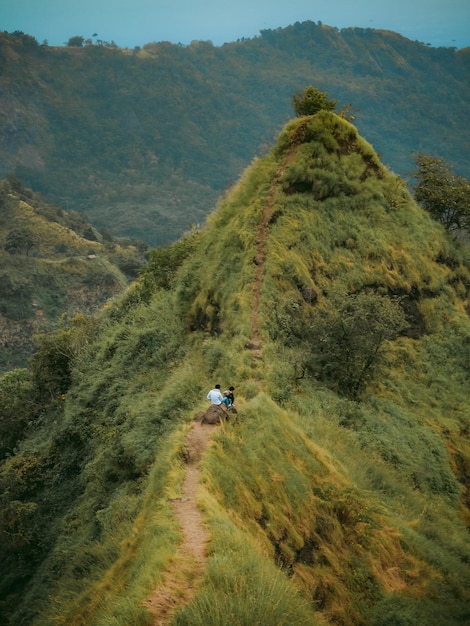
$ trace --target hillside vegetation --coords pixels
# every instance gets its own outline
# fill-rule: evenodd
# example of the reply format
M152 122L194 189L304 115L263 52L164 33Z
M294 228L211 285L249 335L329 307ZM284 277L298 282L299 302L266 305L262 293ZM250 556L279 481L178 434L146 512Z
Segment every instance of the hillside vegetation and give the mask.
M470 578L469 507L469 371L470 345L468 248L454 240L413 201L402 179L390 173L353 125L330 111L289 121L266 157L255 159L209 217L203 229L153 253L137 281L94 316L81 319L43 339L27 370L12 371L0 379L1 442L2 446L0 527L2 623L11 626L122 626L155 624L144 602L163 581L183 537L170 503L182 495L186 435L199 411L207 409L206 393L216 382L235 385L238 415L215 431L202 461L198 500L210 538L207 563L191 603L179 605L168 623L179 626L220 625L457 626L468 622ZM191 587L194 581L180 573L179 588Z
M65 211L58 207L44 203L40 195L22 187L18 180L12 179L0 183L0 372L23 366L34 350L33 335L53 329L62 317L70 318L77 314L89 314L98 310L107 300L123 291L130 281L137 277L139 268L144 262L145 243L128 240L119 242L106 233L101 233L91 226L83 214Z
M469 152L470 48L457 51L450 48L433 48L387 31L351 28L341 30L307 21L282 29L262 31L259 37L218 46L199 40L186 47L163 42L146 44L142 49L129 50L107 45L50 48L21 33L0 33L0 178L13 173L28 187L42 193L45 200L70 210L84 211L95 227L109 229L113 235L134 236L156 246L177 240L194 225L203 223L222 193L236 181L255 154L263 156L292 113L289 104L292 94L310 84L337 97L340 107L351 104L359 131L382 156L383 163L399 174L409 178L415 152L436 153L469 178Z

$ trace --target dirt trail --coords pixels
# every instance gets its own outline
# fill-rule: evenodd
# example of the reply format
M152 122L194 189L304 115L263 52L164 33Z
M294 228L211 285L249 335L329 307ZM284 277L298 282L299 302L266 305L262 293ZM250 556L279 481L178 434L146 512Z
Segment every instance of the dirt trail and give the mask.
M203 574L207 557L206 548L209 538L208 534L203 524L202 517L196 502L196 496L200 475L198 464L209 443L212 433L217 426L194 421L186 439L187 463L186 473L182 488L182 496L172 502L173 510L182 528L184 539L179 547L169 570L165 573L165 580L144 603L154 616L154 626L166 626L176 610L192 601ZM252 339L250 347L255 358L261 358L261 344L259 326L259 314L264 265L266 258L266 243L268 226L272 216L275 195L281 178L286 168L294 158L299 146L295 146L289 153L277 171L271 186L262 218L257 230L256 251L255 261L256 265L252 315Z
M186 473L182 488L182 496L172 501L173 511L181 526L184 538L169 569L165 574L165 580L162 586L158 587L152 596L144 602L154 616L154 626L162 626L168 624L173 613L179 608L192 601L203 573L206 561L206 547L209 537L203 523L201 513L196 502L196 496L200 475L198 464L209 443L212 433L217 426L194 421L185 442L186 452Z
M276 172L271 185L262 218L257 229L256 247L255 264L256 264L252 314L252 336L250 348L252 349L254 358L261 358L261 341L259 329L259 314L264 266L266 258L266 243L268 226L272 216L275 196L281 178L287 167L294 159L299 147L297 144L290 151Z

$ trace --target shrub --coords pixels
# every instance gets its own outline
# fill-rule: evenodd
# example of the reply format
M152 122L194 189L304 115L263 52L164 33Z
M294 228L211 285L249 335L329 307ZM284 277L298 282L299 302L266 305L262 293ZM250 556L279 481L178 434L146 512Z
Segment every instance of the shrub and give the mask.
M12 453L15 446L22 437L25 429L29 421L35 417L35 405L31 398L32 386L32 382L30 374L27 369L18 369L7 373L0 379L0 459L4 457L7 453Z
M312 351L309 367L318 377L326 381L343 395L356 400L363 392L367 382L378 376L383 367L386 341L395 339L407 326L406 318L398 300L372 294L355 294L347 296L343 299L333 298L331 308L314 312L308 336Z
M297 116L312 115L321 110L326 110L331 111L335 109L337 104L337 100L329 100L326 92L322 92L311 86L309 86L302 92L295 94L292 98L294 109Z

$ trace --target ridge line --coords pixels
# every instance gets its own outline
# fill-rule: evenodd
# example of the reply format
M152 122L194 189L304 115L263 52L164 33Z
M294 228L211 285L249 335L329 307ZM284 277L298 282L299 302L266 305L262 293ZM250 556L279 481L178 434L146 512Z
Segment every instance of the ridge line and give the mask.
M264 266L266 259L266 251L267 229L272 216L275 194L279 185L281 178L287 167L294 159L301 144L296 144L290 150L277 170L273 179L268 195L262 217L257 229L255 262L255 276L253 302L252 317L252 335L250 347L253 352L254 359L260 359L262 355L260 330L259 327L259 314Z
M209 444L212 432L216 425L193 422L185 440L186 456L186 472L183 480L181 497L173 499L171 503L174 514L181 528L183 539L177 549L175 558L164 572L164 580L143 603L154 616L153 626L164 626L170 623L171 618L177 609L191 602L194 598L205 568L207 559L206 548L209 540L209 536L196 501L196 495L199 484L200 472L198 465ZM183 588L182 581L187 582Z

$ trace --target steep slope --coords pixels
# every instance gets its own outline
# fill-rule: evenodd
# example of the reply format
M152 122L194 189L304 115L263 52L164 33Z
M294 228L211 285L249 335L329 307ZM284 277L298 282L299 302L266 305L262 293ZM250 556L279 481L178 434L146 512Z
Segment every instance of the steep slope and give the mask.
M291 114L291 96L311 84L331 94L342 106L350 103L359 129L394 171L409 178L415 151L434 152L449 162L464 176L470 176L468 168L469 88L470 50L434 49L392 33L368 29L337 29L307 21L282 29L262 31L259 37L215 47L209 42L195 42L189 46L172 45L166 42L149 43L140 50L124 50L111 46L50 48L21 33L0 35L0 177L13 172L29 187L42 193L48 201L86 213L95 226L109 228L114 235L133 235L153 245L175 241L194 224L200 224L213 209L221 192L234 182L255 154L264 154Z
M138 276L138 269L144 262L145 245L127 240L120 243L108 236L107 241L90 224L83 215L66 212L56 206L48 205L42 201L39 195L23 188L18 181L0 181L0 281L2 285L0 292L0 372L26 365L27 358L34 352L33 335L50 330L62 316L72 317L79 313L87 315L96 311L110 298L122 292L127 284Z
M467 249L454 241L414 203L401 179L389 172L352 124L330 112L290 121L266 158L255 160L209 218L205 228L154 254L138 281L85 327L57 337L33 359L29 377L17 382L15 393L2 395L3 408L35 398L39 372L46 368L55 384L55 403L29 424L11 456L2 462L1 552L8 572L2 587L4 623L16 626L155 623L144 602L159 588L163 590L173 567L171 583L185 597L191 574L179 566L178 548L185 540L171 503L182 496L186 437L212 383L234 384L239 414L215 433L199 465L201 476L196 496L208 535L207 560L193 599L167 619L176 625L297 624L458 626L468 620L469 558L469 513L468 350L469 342ZM54 378L53 356L67 338L69 379Z

